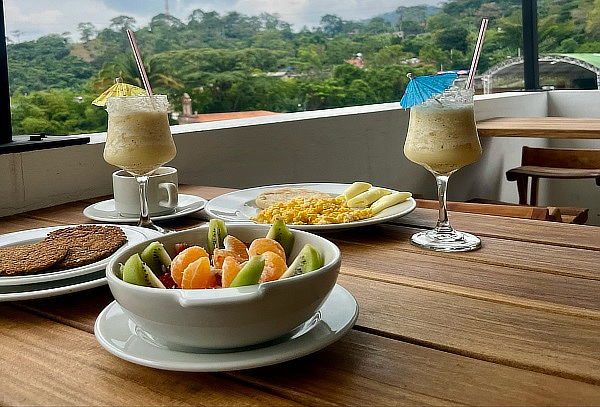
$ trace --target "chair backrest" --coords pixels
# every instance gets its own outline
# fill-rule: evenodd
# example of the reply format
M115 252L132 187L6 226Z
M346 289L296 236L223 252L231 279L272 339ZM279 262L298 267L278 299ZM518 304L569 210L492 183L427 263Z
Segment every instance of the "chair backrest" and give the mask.
M550 214L548 207L527 206L509 205L487 204L460 202L447 202L447 207L449 211L472 213L517 218L539 220L543 220L560 221L560 214L558 217L554 214ZM439 204L438 201L431 200L417 199L417 207L431 209L438 209Z
M573 149L551 148L536 148L524 146L522 150L522 166L538 166L558 168L585 169L600 169L600 150L592 149Z

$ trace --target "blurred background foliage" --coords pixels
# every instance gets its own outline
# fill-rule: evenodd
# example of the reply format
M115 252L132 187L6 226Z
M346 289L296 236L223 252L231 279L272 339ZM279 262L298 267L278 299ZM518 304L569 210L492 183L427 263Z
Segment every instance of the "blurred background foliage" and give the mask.
M521 45L521 0L449 0L439 7L427 6L403 7L364 21L348 21L332 14L322 16L319 26L292 31L292 26L275 15L264 13L254 17L231 11L222 15L213 11L195 10L184 20L158 13L146 26L139 26L133 17L121 16L112 19L108 28L98 28L88 22L79 23L79 41L70 43L68 33L48 35L32 41L8 44L11 99L14 134L44 133L69 134L104 131L107 119L104 110L89 103L120 76L127 83L141 85L125 33L127 29L134 29L155 92L167 94L175 111L181 111L181 96L187 92L193 99L193 110L204 113L255 110L288 112L397 101L401 98L408 80L406 74L422 75L450 69L468 69L481 17L491 18L479 70L483 71L506 58L517 56ZM600 0L539 0L539 52L600 52ZM360 52L365 66L361 68L343 61L356 58Z

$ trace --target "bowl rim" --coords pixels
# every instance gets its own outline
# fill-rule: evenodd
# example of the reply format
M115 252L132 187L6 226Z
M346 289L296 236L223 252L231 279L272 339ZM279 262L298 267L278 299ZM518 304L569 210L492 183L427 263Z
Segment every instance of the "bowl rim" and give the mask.
M119 249L106 266L106 277L110 287L110 283L141 293L151 293L155 295L172 296L177 295L181 297L186 296L180 293L205 293L197 300L205 300L216 301L220 299L225 300L236 300L236 296L240 299L265 295L266 290L274 285L290 284L303 280L314 278L334 268L338 268L341 263L341 252L337 245L324 237L305 231L294 229L290 229L293 234L303 235L320 241L329 247L334 253L334 258L318 269L305 274L295 276L281 280L276 280L249 286L220 288L216 289L160 289L127 283L117 277L112 271L116 264L121 263L118 259L127 251L165 238L209 228L207 223L199 226L144 240L132 246ZM253 224L242 222L226 222L226 226L260 228L268 230L269 225Z

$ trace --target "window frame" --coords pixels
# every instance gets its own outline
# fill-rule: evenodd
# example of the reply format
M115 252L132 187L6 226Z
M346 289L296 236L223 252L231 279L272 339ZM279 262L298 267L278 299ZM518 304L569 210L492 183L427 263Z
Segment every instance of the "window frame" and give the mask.
M12 134L12 129L10 105L9 75L8 70L8 61L6 39L5 19L4 10L4 1L0 1L0 145L10 143L13 141Z

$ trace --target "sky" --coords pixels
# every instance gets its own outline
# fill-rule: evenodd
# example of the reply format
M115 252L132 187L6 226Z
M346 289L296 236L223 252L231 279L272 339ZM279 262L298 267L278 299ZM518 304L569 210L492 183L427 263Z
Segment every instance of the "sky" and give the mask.
M77 24L81 22L91 22L99 29L107 27L111 18L121 15L133 16L137 21L138 26L144 26L154 15L165 12L165 0L4 0L6 28L7 36L14 41L20 42L35 39L46 34L70 32L73 40L78 40ZM263 12L279 14L282 19L292 24L297 31L305 25L309 27L317 25L324 14L335 14L344 19L353 20L364 19L395 10L399 6L410 6L422 4L439 4L441 0L203 0L168 0L169 14L185 20L192 10L200 8L206 11L214 10L222 14L233 10L249 15L257 15Z

